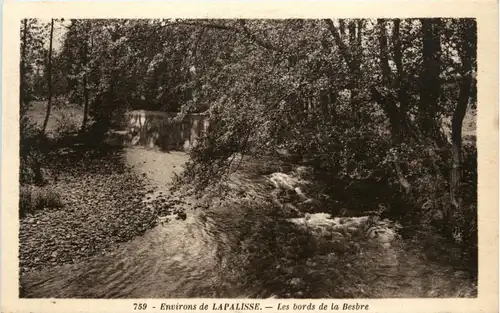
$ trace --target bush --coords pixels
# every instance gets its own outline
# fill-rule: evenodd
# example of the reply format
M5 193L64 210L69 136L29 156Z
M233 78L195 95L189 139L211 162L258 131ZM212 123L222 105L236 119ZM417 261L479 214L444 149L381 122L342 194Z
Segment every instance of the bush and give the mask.
M43 145L42 141L47 138L40 136L40 131L34 122L26 116L23 116L20 121L20 184L34 184L41 185L45 182L42 174L41 165L43 162L44 154L40 149Z
M19 214L20 218L25 217L26 215L45 208L59 208L63 206L60 194L54 191L47 187L27 186L21 186L20 190L19 201Z
M20 184L23 185L30 184L41 185L45 185L45 179L41 167L43 156L39 153L35 151L31 151L27 156L21 156L20 161Z
M54 127L53 132L53 136L57 138L60 137L64 137L76 134L79 130L81 125L81 121L80 121L78 116L74 113L65 111L60 111L62 112L56 121Z
M20 120L20 133L21 145L25 144L23 143L28 143L34 140L39 133L40 130L38 128L35 122L31 120L28 116L22 116Z

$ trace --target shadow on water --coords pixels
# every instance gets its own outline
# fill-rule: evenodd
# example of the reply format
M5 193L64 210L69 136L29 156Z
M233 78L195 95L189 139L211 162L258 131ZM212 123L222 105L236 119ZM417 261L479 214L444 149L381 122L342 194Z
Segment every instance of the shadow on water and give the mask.
M202 213L190 214L185 222L174 221L166 226L159 226L117 249L114 253L93 258L89 262L29 273L21 277L22 297L31 298L187 298L195 297L220 298L339 298L364 297L368 298L399 297L439 297L456 295L457 289L464 280L451 270L424 262L417 256L404 254L401 247L396 246L390 249L382 249L364 244L361 236L341 245L330 240L323 241L296 227L277 214L256 208L227 206Z
M198 297L219 298L343 298L376 296L375 291L370 291L365 285L376 277L376 273L367 264L384 264L384 254L372 253L369 259L360 256L360 238L341 244L332 242L331 238L321 239L287 221L277 208L270 206L260 207L250 203L233 204L190 214L185 222L173 221L165 226L158 226L107 255L95 257L88 262L27 273L21 277L21 297L32 298L184 298ZM372 252L378 250L372 246Z
M299 267L313 251L310 237L305 233L300 236L292 236L292 225L270 216L263 216L255 211L244 213L236 208L219 209L213 211L191 215L185 222L174 221L166 226L159 226L108 255L93 258L90 262L59 267L34 273L29 273L21 277L22 297L35 298L42 297L71 298L120 298L141 297L164 298L201 297L268 297L272 295L285 295L287 288L283 282L294 274L289 272L285 265L287 261L292 266Z

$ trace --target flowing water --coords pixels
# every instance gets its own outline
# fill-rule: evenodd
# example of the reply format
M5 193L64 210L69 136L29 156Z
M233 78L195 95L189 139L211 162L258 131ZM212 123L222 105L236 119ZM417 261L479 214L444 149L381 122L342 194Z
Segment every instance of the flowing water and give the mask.
M123 245L109 255L96 257L85 263L46 270L36 273L30 273L21 278L23 297L86 298L166 298L215 297L220 298L273 297L323 298L332 297L419 297L452 296L460 294L460 287L466 279L463 272L426 262L416 254L409 255L397 246L373 248L352 256L342 249L359 249L356 244L340 247L333 245L318 245L313 236L298 232L295 224L284 221L277 222L254 213L238 220L233 217L243 212L226 212L193 213L184 221L176 221L156 227L143 236Z
M455 269L428 262L423 255L415 252L408 253L409 246L395 239L399 236L376 235L370 236L383 228L370 218L356 218L334 219L322 214L292 220L274 208L260 207L251 199L215 205L209 210L189 210L186 221L174 220L155 227L142 236L122 245L109 254L94 257L82 263L40 270L23 275L20 280L22 298L183 298L198 297L239 298L294 297L298 298L359 297L427 297L460 295L460 286L469 281L464 274ZM160 185L164 184L165 175L160 173L156 183ZM369 243L369 238L384 239ZM142 162L131 160L133 166ZM147 167L139 170L146 172L150 171Z
M152 298L177 298L203 296L221 296L226 294L222 283L224 278L221 270L224 260L219 257L230 239L223 233L214 231L213 226L191 215L185 222L173 221L164 226L160 225L153 229L143 236L125 245L110 255L97 257L86 264L57 268L47 272L43 272L40 276L34 275L25 279L26 297L40 297L49 296L59 298L73 297L78 298L118 298L122 297L139 298L143 297Z

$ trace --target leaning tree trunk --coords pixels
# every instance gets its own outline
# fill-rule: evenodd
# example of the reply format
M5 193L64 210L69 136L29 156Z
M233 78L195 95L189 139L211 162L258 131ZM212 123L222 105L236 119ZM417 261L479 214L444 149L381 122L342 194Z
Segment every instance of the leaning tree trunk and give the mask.
M452 117L452 133L451 137L452 143L452 167L450 181L450 197L452 212L446 212L449 219L456 213L460 214L462 200L461 199L459 189L462 177L461 161L462 147L462 126L471 94L472 80L472 71L476 49L476 26L474 21L464 22L464 32L461 44L461 56L462 65L460 86L458 102Z
M45 117L43 125L41 132L41 137L45 134L47 126L51 111L52 99L52 53L53 37L54 21L55 20L51 19L50 29L49 42L48 60L47 71L48 94L47 108Z

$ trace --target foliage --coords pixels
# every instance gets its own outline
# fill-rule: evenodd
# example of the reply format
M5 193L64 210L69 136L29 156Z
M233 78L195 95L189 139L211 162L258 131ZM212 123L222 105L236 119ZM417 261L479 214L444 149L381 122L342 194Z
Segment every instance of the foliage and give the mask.
M43 155L39 148L40 139L39 134L39 128L26 116L21 116L20 125L20 184L43 184L44 180L41 169L41 164L43 161Z
M316 172L342 182L344 186L361 185L366 182L384 186L382 194L391 194L392 210L401 215L409 210L419 219L440 216L454 224L455 216L474 215L477 189L474 178L475 153L468 150L463 158L461 139L462 114L476 102L475 20L469 19L438 19L236 20L175 20L169 19L119 20L72 20L66 23L61 50L54 53L54 82L59 82L57 93L66 95L96 121L91 130L103 134L110 128L119 127L123 112L130 109L177 111L182 113L207 111L210 116L210 131L190 153L191 159L179 182L191 184L198 192L213 186L238 166L241 157L271 157L312 166ZM26 64L35 64L44 51L33 38L25 58ZM450 131L441 126L452 120ZM453 178L460 178L460 193ZM84 116L81 129L87 130L86 121ZM32 38L41 37L33 30Z
M40 77L43 76L46 50L44 46L44 40L47 33L47 25L36 19L26 19L21 22L21 27L20 31L21 39L20 49L21 53L20 71L21 75L20 98L20 106L21 112L24 112L31 101L40 95Z
M80 116L71 111L62 110L61 114L56 119L53 131L55 137L58 138L77 134L80 128L81 120L78 119Z

